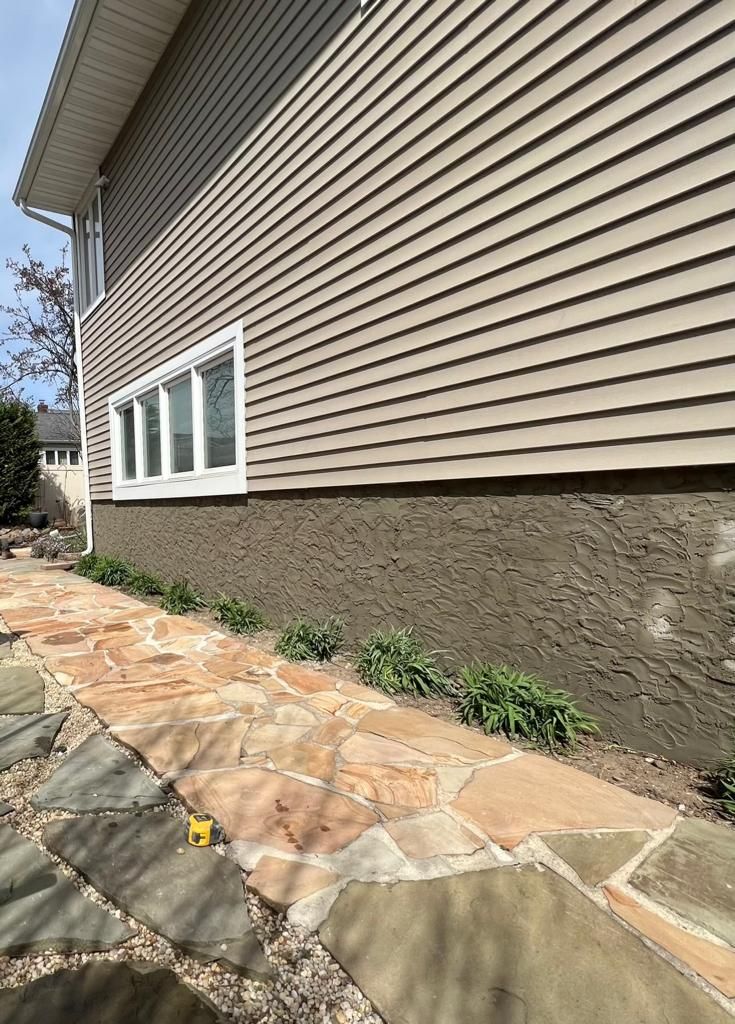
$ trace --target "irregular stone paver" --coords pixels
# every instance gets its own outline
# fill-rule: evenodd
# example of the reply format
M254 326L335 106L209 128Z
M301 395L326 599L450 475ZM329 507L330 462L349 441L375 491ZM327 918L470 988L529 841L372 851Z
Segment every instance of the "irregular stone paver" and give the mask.
M51 714L26 715L0 721L0 770L7 768L23 759L47 756L52 748L55 737L67 716L68 712Z
M390 710L372 711L361 720L358 727L360 733L373 733L388 739L398 740L418 751L431 756L435 764L465 764L504 757L513 750L504 739L491 738L433 717L421 711L407 708L394 708Z
M269 975L270 969L252 929L246 910L240 873L236 865L211 849L199 849L186 844L184 824L162 813L143 817L131 816L61 819L50 822L43 831L43 842L49 849L69 862L87 878L96 889L124 910L195 957L205 961L217 960L241 973L258 978Z
M336 758L334 750L308 742L295 743L269 751L270 759L277 768L303 775L329 781L334 777Z
M39 950L74 951L107 950L130 938L136 932L83 896L79 891L31 841L21 836L8 825L0 825L0 953L7 955L27 953Z
M723 946L717 945L680 928L644 907L632 897L616 887L605 886L604 891L613 912L627 923L685 963L728 997L735 997L735 952Z
M243 743L243 752L249 754L255 754L263 752L275 747L294 743L301 739L309 729L309 725L280 725L273 722L266 722L262 725L257 725L252 728Z
M404 853L409 857L420 859L446 855L468 855L483 847L482 841L444 812L436 812L424 816L391 822L386 826L386 830Z
M35 669L24 666L0 667L0 715L14 715L43 712L44 708L44 681Z
M61 970L16 988L0 990L0 1021L15 1024L100 1024L219 1024L223 1019L210 1001L179 980L173 971L147 963L98 961L88 963L77 970Z
M31 805L37 809L57 808L80 813L146 809L166 803L167 795L126 756L100 735L92 735L72 751L52 776L31 799Z
M318 935L386 1020L398 1024L549 1024L664 1024L725 1024L732 1019L704 993L555 873L530 866L493 869L454 877L389 885L350 883L338 897Z
M453 803L453 808L476 824L496 842L511 849L532 832L609 828L614 829L660 829L668 826L675 820L676 812L665 805L632 794L577 770L536 755L529 755L478 770Z
M373 801L413 808L428 808L436 806L438 798L436 775L431 769L405 766L373 764L352 764L337 772L334 782L337 788L360 796Z
M249 718L233 718L216 721L193 722L143 728L130 727L110 730L115 738L138 752L145 762L157 773L164 774L193 769L203 770L225 768L234 768L239 765L242 740L250 726Z
M6 815L15 809L12 805L1 800L0 801L0 816L4 816Z
M212 813L223 825L229 838L261 843L285 852L332 853L342 848L379 820L377 813L347 797L307 783L258 768L244 768L238 770L188 776L177 780L174 788L190 807Z
M124 724L159 723L196 719L204 716L233 715L232 707L217 698L215 694L197 685L180 681L170 681L122 687L113 683L87 687L77 692L76 696L81 703L91 708L107 722L118 725Z
M542 835L544 842L568 864L586 885L595 886L608 878L636 855L650 838L649 833L642 831L577 834Z
M340 875L313 865L289 861L269 856L263 856L247 879L247 887L258 894L264 901L277 910L282 911L298 901L337 883L340 879Z
M701 820L689 818L678 823L672 835L659 847L652 852L633 874L630 881L633 886L655 900L710 931L735 946L735 835L731 829Z

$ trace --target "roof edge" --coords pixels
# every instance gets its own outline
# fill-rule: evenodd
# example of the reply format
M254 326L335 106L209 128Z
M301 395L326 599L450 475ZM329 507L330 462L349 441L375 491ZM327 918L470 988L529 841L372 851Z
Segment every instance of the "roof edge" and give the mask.
M99 0L76 0L69 19L59 52L13 195L13 202L17 205L28 196L45 148L73 73L80 52Z

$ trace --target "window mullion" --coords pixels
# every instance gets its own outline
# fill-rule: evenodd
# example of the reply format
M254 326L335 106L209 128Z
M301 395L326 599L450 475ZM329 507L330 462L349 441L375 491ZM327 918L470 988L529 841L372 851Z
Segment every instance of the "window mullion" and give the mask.
M194 473L200 476L204 467L204 423L202 386L203 388L203 378L196 368L192 367L191 371L192 387L192 417Z
M139 399L137 395L133 402L134 426L135 456L136 480L143 478L144 474L144 445L143 436L142 407Z
M94 211L93 204L90 204L86 215L88 235L87 236L87 253L88 271L87 271L89 291L89 304L91 305L98 293L96 278L96 265L94 249Z
M158 385L159 399L160 430L161 438L161 466L162 476L164 480L170 479L171 473L171 439L169 413L169 401L167 388L162 385Z

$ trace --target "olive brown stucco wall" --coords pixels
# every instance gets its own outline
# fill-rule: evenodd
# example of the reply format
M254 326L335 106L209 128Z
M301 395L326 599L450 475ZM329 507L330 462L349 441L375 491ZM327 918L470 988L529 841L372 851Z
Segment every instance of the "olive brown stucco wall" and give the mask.
M169 578L186 575L204 591L253 597L276 624L299 612L317 616L335 612L345 618L351 642L378 626L414 624L428 644L447 651L446 660L455 666L474 658L511 663L571 690L603 718L607 734L636 748L702 764L716 757L728 746L735 717L735 589L735 471L685 470L424 485L342 492L315 492L135 503L96 502L93 507L96 550L119 554Z

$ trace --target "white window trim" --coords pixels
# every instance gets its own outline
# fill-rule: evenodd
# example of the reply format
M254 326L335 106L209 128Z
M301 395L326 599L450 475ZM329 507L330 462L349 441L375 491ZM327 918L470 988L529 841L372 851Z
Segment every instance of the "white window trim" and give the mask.
M86 192L84 200L74 216L75 240L77 251L76 265L78 269L79 280L77 286L80 325L102 303L106 296L105 283L104 230L102 211L102 187L96 183L100 178L99 171L94 186ZM97 295L90 304L85 306L85 290L84 269L90 258L90 253L84 258L82 254L82 247L85 243L82 227L82 217L89 214L97 204L99 211L101 266L101 289ZM95 274L97 274L97 264L95 259Z
M62 468L65 469L82 469L82 456L81 449L72 447L52 448L44 445L42 452L41 464L47 468L56 469ZM54 451L56 461L52 463L47 462L46 456L49 451ZM78 456L78 462L74 465L70 460L70 453L76 451ZM59 452L65 452L67 455L67 463L59 463Z
M238 321L178 355L110 396L108 404L112 453L113 500L141 500L247 493L245 414L245 368L242 321ZM236 462L234 466L204 469L202 393L202 370L231 351L233 355L236 446ZM194 457L194 472L171 474L169 448L168 385L189 372L192 376L192 410ZM140 400L158 387L160 396L161 477L143 478L143 439ZM122 440L119 410L132 402L134 407L136 462L136 480L124 480L122 472Z

